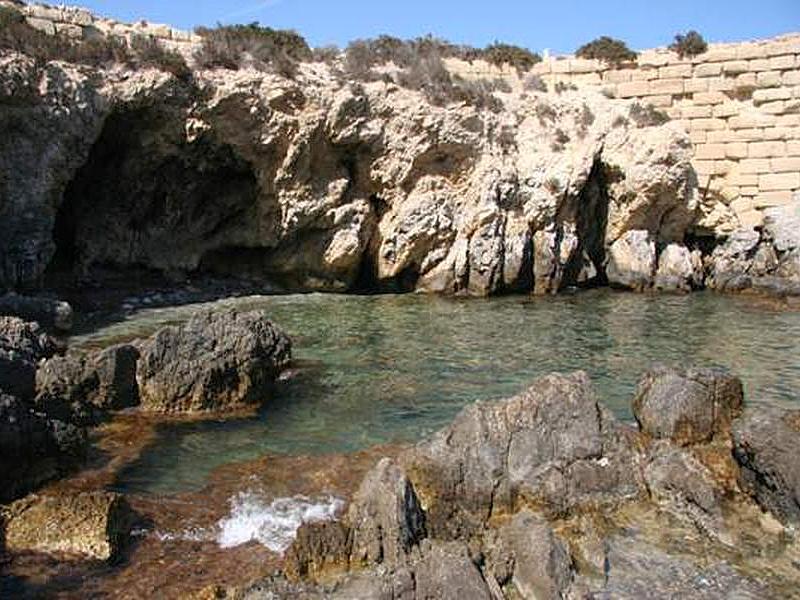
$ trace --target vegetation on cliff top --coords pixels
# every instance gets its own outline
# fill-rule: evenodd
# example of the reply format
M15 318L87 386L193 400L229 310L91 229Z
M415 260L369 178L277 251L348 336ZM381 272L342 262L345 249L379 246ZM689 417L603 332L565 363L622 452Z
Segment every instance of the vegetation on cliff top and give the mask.
M166 49L155 40L149 37L134 37L130 44L124 39L108 36L82 40L74 40L62 35L49 35L30 26L20 12L10 7L0 7L0 48L16 51L27 55L42 63L56 60L98 67L117 63L140 68L156 68L170 73L182 79L191 78L191 72L184 59L179 53Z
M637 53L629 49L625 42L606 36L602 36L580 47L576 52L576 56L580 58L591 59L597 59L617 67L633 61L637 59Z
M676 34L673 43L668 48L678 54L680 58L692 57L706 52L708 45L702 36L696 31L692 30L684 34Z

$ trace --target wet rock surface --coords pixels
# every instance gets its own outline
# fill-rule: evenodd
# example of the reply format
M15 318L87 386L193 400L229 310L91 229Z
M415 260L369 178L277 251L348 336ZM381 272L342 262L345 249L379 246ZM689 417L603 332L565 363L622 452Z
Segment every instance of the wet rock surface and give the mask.
M259 312L245 313L230 312L219 314L208 313L195 316L183 325L165 328L141 344L136 376L142 410L169 413L228 410L263 401L268 397L270 385L282 369L287 366L291 355L291 342L286 335Z
M124 499L117 494L102 492L71 494L48 496L31 495L4 508L6 550L13 552L38 552L97 560L113 560L127 541L132 522L130 507Z

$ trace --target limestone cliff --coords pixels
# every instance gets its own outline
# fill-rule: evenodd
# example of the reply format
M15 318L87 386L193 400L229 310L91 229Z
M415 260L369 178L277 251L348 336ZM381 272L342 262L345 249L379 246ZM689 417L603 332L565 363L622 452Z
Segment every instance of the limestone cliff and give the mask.
M483 295L514 290L556 291L566 286L605 280L606 250L628 230L645 230L660 248L683 240L708 214L725 214L725 207L700 205L688 136L673 124L655 125L637 103L610 99L596 93L567 90L560 94L531 91L493 92L493 101L481 107L457 101L438 107L423 94L385 81L356 83L338 75L325 63L303 63L293 78L251 69L195 71L189 81L155 69L95 68L59 62L42 63L7 50L0 60L0 288L36 288L49 274L68 271L79 281L102 278L104 269L148 268L169 275L208 273L241 276L292 288L325 290L388 289Z

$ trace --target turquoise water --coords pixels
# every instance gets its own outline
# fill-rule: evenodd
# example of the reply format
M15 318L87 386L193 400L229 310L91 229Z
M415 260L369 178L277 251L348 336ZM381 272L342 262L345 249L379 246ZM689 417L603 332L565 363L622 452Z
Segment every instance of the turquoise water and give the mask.
M750 299L709 294L646 296L601 290L546 298L450 299L416 295L375 296L300 295L244 298L176 308L148 310L73 339L73 345L96 346L149 334L162 325L183 320L201 308L261 309L289 333L294 342L295 374L278 385L277 396L253 419L160 425L160 440L120 476L116 486L127 491L168 493L201 488L212 469L227 463L251 460L268 453L299 454L349 451L389 442L416 440L448 423L460 408L474 400L506 397L524 389L533 378L554 371L586 370L595 382L600 398L621 418L630 419L630 402L639 376L655 362L725 367L743 378L749 403L800 403L800 313Z

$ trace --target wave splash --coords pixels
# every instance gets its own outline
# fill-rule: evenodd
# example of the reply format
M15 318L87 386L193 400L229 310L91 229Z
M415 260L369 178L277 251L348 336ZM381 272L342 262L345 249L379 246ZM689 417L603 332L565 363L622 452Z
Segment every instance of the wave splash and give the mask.
M289 498L279 498L268 502L258 493L248 491L240 493L231 499L231 514L218 522L217 543L223 548L232 548L255 540L273 552L282 553L291 545L297 530L303 523L330 520L334 520L345 504L341 499L330 496L314 500L304 496L296 496Z

